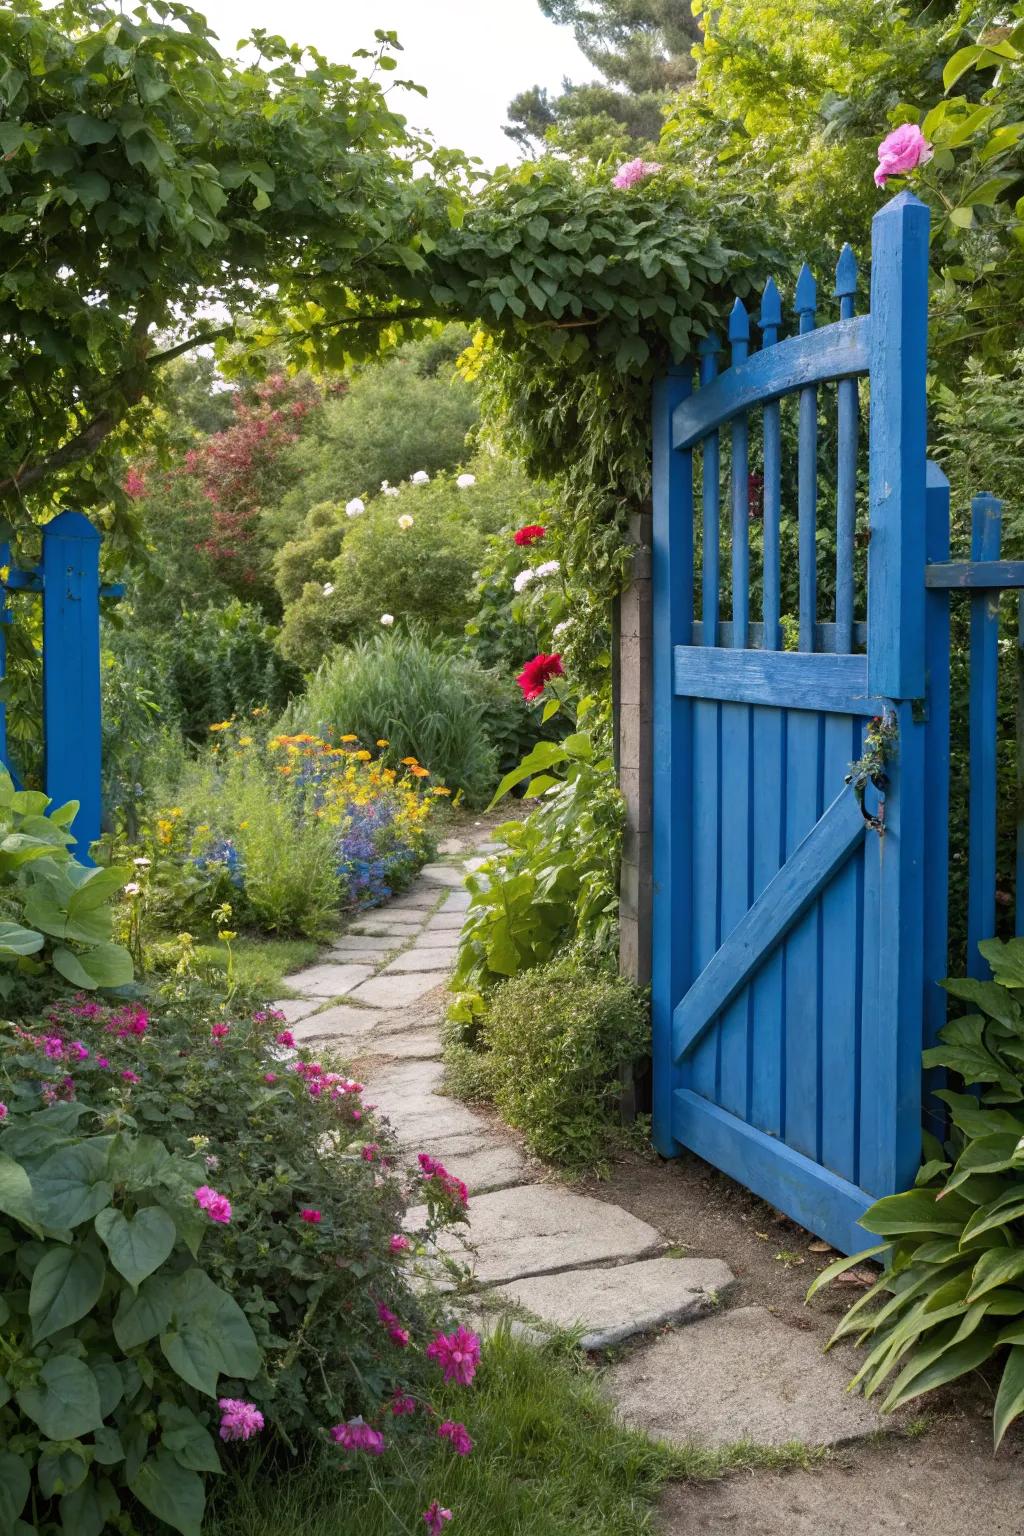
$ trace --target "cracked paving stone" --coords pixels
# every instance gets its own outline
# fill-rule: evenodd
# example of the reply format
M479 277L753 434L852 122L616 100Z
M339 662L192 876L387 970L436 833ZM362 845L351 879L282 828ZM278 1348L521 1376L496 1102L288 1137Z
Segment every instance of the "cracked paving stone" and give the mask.
M454 947L439 948L414 947L398 956L386 966L381 975L386 976L404 973L421 973L436 972L445 973L453 968L457 952Z
M492 1293L521 1306L546 1323L564 1330L581 1323L584 1329L580 1342L584 1350L601 1350L643 1332L707 1313L734 1278L726 1263L712 1259L659 1257L634 1263L524 1278L498 1288Z
M465 1182L472 1196L525 1184L533 1175L527 1161L512 1142L489 1132L485 1134L472 1133L426 1140L417 1146L417 1151L423 1151L440 1160L450 1172ZM410 1165L415 1167L415 1159L410 1159Z
M424 934L441 932L456 933L462 928L465 920L465 912L460 910L448 912L443 911L431 917L423 929Z
M610 1368L603 1385L625 1424L674 1443L720 1447L743 1441L777 1447L795 1440L811 1446L835 1444L874 1434L887 1424L874 1405L846 1390L852 1371L849 1359L824 1354L818 1335L789 1326L758 1305L715 1314L690 1327L663 1336Z
M283 978L283 985L307 997L332 998L351 991L372 976L374 968L371 964L322 963Z
M413 973L409 974L381 974L354 987L350 994L356 1002L365 1004L373 1008L388 1009L402 1008L417 1001L443 983L443 978L433 973Z
M341 1004L306 1017L291 1028L296 1043L305 1045L315 1042L343 1041L347 1044L358 1041L362 1047L362 1040L374 1027L379 1017L374 1010L351 1007Z
M461 888L465 877L464 871L461 867L443 864L429 864L424 866L421 872L421 877L435 885L456 888Z
M478 1283L493 1285L536 1274L646 1256L664 1243L659 1231L617 1206L553 1186L531 1184L480 1196L471 1205L468 1241L474 1251L468 1251L457 1233L440 1234L439 1248L471 1266ZM409 1212L410 1228L424 1225L422 1210Z
M283 1014L286 1022L292 1024L312 1013L319 1004L320 1000L316 997L285 998L272 1003L271 1008Z

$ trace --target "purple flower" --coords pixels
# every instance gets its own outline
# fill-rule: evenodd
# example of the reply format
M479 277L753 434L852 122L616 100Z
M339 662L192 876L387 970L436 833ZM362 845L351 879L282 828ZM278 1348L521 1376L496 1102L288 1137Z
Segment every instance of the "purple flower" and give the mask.
M330 1431L332 1439L338 1444L349 1450L360 1450L375 1456L381 1455L386 1447L383 1435L365 1423L362 1417L357 1417L335 1426Z
M660 171L662 167L659 163L647 162L638 157L621 165L612 181L612 187L619 189L628 189L647 177Z
M217 1401L221 1411L220 1438L225 1441L234 1440L246 1440L264 1429L264 1417L254 1404L241 1400L224 1398Z
M906 123L896 129L882 140L878 147L878 165L874 173L874 179L877 186L884 189L888 177L905 173L930 160L934 152L931 144L926 140L920 127L913 123Z

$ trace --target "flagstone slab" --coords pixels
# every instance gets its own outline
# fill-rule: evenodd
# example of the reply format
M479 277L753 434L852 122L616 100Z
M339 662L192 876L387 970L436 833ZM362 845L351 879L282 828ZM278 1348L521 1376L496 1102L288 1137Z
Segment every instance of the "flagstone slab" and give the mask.
M386 904L385 910L389 912L419 911L432 908L437 904L439 893L436 886L420 885L410 888Z
M348 1045L361 1040L375 1027L379 1017L375 1010L339 1004L307 1017L292 1027L291 1032L297 1043L305 1045L316 1042L339 1041Z
M758 1305L712 1315L693 1327L666 1334L613 1366L605 1378L604 1389L615 1404L619 1417L629 1426L674 1443L721 1447L745 1440L774 1448L795 1440L810 1446L831 1445L877 1433L886 1423L875 1407L861 1396L846 1392L851 1373L850 1360L823 1353L818 1335L789 1326Z
M416 1030L406 1030L383 1034L375 1030L372 1037L362 1046L365 1054L371 1053L398 1059L439 1059L442 1051L440 1035L436 1029L428 1028Z
M388 911L360 918L350 925L348 934L357 936L378 933L386 935L395 932L415 933L423 926L426 913L417 909L393 914Z
M463 912L467 910L470 902L471 893L467 889L451 890L444 901L440 910L442 913Z
M444 932L450 933L459 931L462 927L465 920L465 909L454 911L441 911L430 918L423 929L424 934Z
M419 1000L441 984L442 978L432 973L414 973L410 974L382 974L353 988L351 994L354 1000L374 1008L393 1009L405 1007Z
M307 997L332 998L349 992L373 975L374 966L370 965L325 962L283 978L283 985Z
M734 1278L722 1260L659 1257L611 1267L568 1271L522 1279L496 1288L492 1293L520 1306L553 1327L566 1330L582 1323L585 1330L580 1341L582 1349L593 1351L607 1348L634 1335L706 1313Z
M401 944L401 939L391 940L365 935L354 935L346 934L333 941L329 953L333 957L343 957L348 964L348 956L360 956L369 955L383 959Z
M414 949L447 949L457 951L459 929L453 926L437 929L426 929L417 936L414 943Z
M282 1013L285 1021L290 1024L295 1022L313 1012L319 1004L319 1000L314 997L298 997L278 1000L270 1005L272 1009Z
M470 1263L478 1283L489 1285L505 1283L526 1276L645 1256L664 1243L659 1231L619 1207L551 1185L527 1185L480 1196L472 1203L468 1239L472 1253L456 1232L440 1234L439 1247L462 1262ZM424 1225L420 1212L409 1212L409 1223L412 1228Z
M417 1148L442 1161L448 1170L466 1183L471 1195L494 1191L525 1184L532 1176L529 1164L512 1142L492 1133L472 1133L422 1141Z
M421 877L436 886L461 887L464 880L464 871L461 866L435 863L425 865L421 871Z
M415 945L389 963L382 972L383 976L406 973L446 972L453 968L457 952L456 945L445 948L426 948Z

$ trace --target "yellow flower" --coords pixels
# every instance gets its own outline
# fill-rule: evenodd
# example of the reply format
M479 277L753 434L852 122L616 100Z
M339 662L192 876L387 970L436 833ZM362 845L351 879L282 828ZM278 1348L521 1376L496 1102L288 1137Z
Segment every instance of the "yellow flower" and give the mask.
M386 748L390 744L388 740L383 738L376 741L376 745L381 748Z
M409 767L418 766L418 760L412 756L401 759L402 764Z
M371 761L372 754L367 749L361 749L354 754L356 759L362 761Z
M169 815L174 818L179 818L184 814L183 807L175 806L170 809Z
M351 742L359 740L358 735L350 733L343 735L339 738L342 742Z
M252 744L253 738L250 736L243 736L238 739L238 745L241 747L246 747Z
M243 830L247 828L249 824L249 820L243 820L239 822L239 829Z
M450 788L439 786L434 786L431 791L432 794L442 796L450 796L452 792Z
M209 731L214 732L220 732L229 729L233 724L233 720L228 720L213 724L208 727Z

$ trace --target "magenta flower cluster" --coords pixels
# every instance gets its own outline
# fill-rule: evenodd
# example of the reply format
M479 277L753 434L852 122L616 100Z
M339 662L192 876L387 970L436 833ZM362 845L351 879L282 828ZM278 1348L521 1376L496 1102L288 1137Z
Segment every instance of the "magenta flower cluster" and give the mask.
M194 1191L195 1198L202 1209L206 1211L211 1220L219 1224L227 1224L231 1221L232 1213L231 1204L227 1198L205 1184Z
M473 1443L464 1424L446 1419L439 1427L437 1433L439 1438L448 1440L456 1454L467 1457L472 1451Z
M439 1505L438 1501L434 1500L423 1514L423 1518L426 1524L429 1536L442 1536L443 1526L452 1520L452 1511Z
M369 1425L359 1416L341 1424L336 1425L329 1431L333 1440L347 1450L362 1451L369 1455L380 1456L385 1448L384 1436Z
M254 1404L241 1400L223 1398L218 1400L218 1405L221 1410L221 1421L219 1431L220 1438L225 1441L238 1440L246 1440L264 1429L264 1417Z
M465 1183L450 1173L440 1161L425 1153L419 1153L418 1158L419 1166L426 1179L436 1181L439 1191L453 1198L464 1207L468 1207L468 1190Z
M428 1347L426 1352L428 1357L441 1365L445 1382L454 1381L468 1386L473 1380L479 1364L480 1354L480 1341L477 1335L468 1331L461 1325L450 1335L438 1334Z

